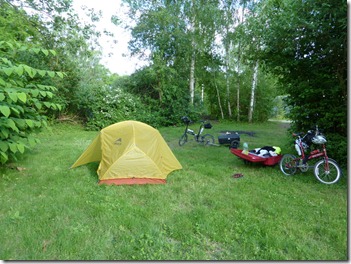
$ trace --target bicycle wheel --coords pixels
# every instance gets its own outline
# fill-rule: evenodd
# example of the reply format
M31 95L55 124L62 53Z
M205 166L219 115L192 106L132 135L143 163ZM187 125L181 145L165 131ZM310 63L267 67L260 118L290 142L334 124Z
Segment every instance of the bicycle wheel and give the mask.
M321 182L325 184L332 184L337 182L340 178L341 174L341 170L339 166L335 160L329 159L328 158L328 163L327 165L325 159L322 159L315 164L314 169L314 173L316 178Z
M188 140L188 135L187 134L183 134L180 138L178 144L179 142L179 146L183 146Z
M280 161L279 166L281 171L286 175L292 175L296 173L298 160L295 155L289 154L285 154Z
M201 137L201 143L203 143L205 145L209 145L214 144L214 138L213 136L209 134L205 134L205 135Z

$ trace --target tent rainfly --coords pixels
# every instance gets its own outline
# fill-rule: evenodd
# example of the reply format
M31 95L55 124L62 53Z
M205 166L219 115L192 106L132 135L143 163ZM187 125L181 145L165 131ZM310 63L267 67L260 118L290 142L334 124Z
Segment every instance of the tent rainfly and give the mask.
M169 173L175 170L182 169L182 167L161 135L158 130L144 123L136 121L124 121L109 126L101 130L99 134L71 167L72 168L77 167L92 162L100 161L97 172L99 179L99 184L114 184L118 185L127 184L162 184L166 183L166 178Z

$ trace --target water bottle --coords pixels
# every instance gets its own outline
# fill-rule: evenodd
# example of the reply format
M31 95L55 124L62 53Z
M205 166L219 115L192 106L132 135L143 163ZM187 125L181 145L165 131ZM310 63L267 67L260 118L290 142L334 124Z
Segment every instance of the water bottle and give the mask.
M295 143L295 149L300 157L302 153L301 154L301 150L300 147L298 143Z
M248 147L248 143L244 142L243 147L244 148L242 152L243 154L248 155L249 153Z

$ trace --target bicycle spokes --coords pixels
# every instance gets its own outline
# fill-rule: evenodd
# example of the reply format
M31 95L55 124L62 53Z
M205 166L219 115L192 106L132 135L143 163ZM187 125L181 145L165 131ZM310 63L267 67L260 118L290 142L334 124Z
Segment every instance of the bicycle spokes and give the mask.
M291 154L285 154L280 161L279 165L282 172L286 175L292 175L296 173L297 167L297 161L295 156Z
M336 182L340 179L341 174L341 170L337 163L333 160L329 159L330 160L324 160L324 159L319 161L315 164L314 171L315 177L321 182L327 184L332 184Z

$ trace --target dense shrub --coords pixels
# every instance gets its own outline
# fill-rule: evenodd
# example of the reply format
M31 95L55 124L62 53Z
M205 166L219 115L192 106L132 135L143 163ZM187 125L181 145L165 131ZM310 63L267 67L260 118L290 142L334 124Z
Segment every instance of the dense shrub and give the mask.
M85 98L84 103L82 100L80 107L80 112L86 119L86 128L94 130L98 130L114 123L126 120L138 120L140 113L144 112L144 107L138 98L120 89L115 89L113 90L108 87L104 87L99 89L91 89Z
M348 147L347 138L344 137L334 133L335 134L328 134L327 137L327 146L328 156L333 159L337 161L339 165L345 168L347 167Z
M60 105L52 102L57 89L52 86L47 84L47 81L57 76L63 78L64 73L35 68L25 63L29 61L28 57L42 56L55 56L56 52L52 50L48 50L40 48L30 48L19 42L10 42L0 41L0 163L5 163L12 160L16 160L18 155L24 153L26 149L33 147L39 141L33 134L47 125L47 113L49 109L56 111L61 109Z

